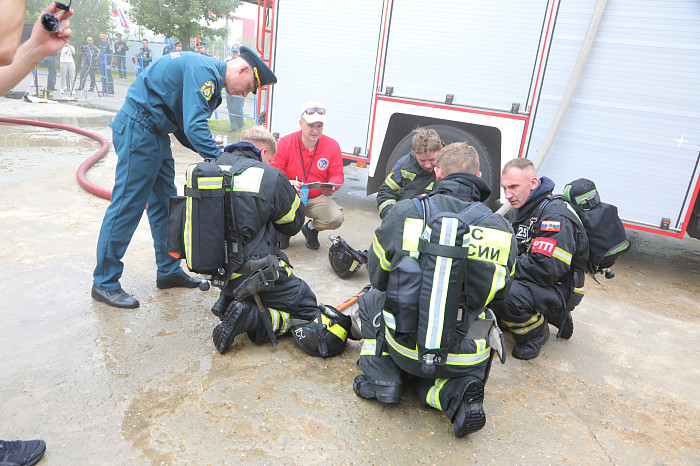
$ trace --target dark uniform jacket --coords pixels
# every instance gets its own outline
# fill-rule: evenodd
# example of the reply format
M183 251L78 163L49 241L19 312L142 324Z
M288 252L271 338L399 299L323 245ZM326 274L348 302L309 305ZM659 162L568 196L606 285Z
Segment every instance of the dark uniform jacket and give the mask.
M483 217L470 227L469 253L466 274L468 278L468 289L467 300L470 311L484 308L493 298L502 299L508 292L517 249L514 233L508 223L501 215L490 214ZM375 236L368 255L368 266L371 285L385 292L391 266L409 253L404 247L404 235L408 226L407 219L422 219L422 215L414 201L407 199L399 202L393 207L375 232ZM491 193L487 183L477 176L465 173L455 173L435 182L430 198L436 206L439 212L450 212L459 213L475 203L484 201ZM483 252L489 247L489 254L479 254Z
M436 178L434 172L424 170L419 164L414 153L412 152L400 158L395 165L379 189L377 195L378 210L381 218L384 218L392 207L399 201L405 199L411 199L418 196L423 193L430 193Z
M99 61L100 65L111 66L112 58L113 58L112 53L112 48L109 42L105 41L100 43L99 52Z
M139 51L137 55L137 59L141 64L141 68L145 68L149 66L153 59L153 54L150 48L146 47L142 47Z
M125 41L118 41L114 43L114 55L119 56L125 56L129 48Z
M562 200L553 200L547 204L539 218L534 218L539 207L545 199L551 195L555 185L551 179L542 177L538 186L530 195L527 201L521 208L513 210L511 221L518 241L519 255L515 270L514 279L528 281L543 287L549 287L558 282L570 283L574 268L572 264L580 260L585 261L588 256L588 240L584 227L572 207Z
M82 51L85 56L84 67L90 66L92 68L98 68L99 61L98 63L100 51L95 45L86 45L82 47Z
M262 163L260 153L252 143L241 142L226 147L223 154L217 158L216 163L220 166L233 166L242 161L245 162L245 168L234 180L234 188L231 193L231 210L234 214L231 219L234 223L245 252L245 259L258 259L271 254L278 254L285 262L290 263L283 252L279 251L277 233L293 236L301 230L305 216L305 209L287 177L278 169ZM265 229L261 237L257 234ZM250 244L256 239L255 244Z

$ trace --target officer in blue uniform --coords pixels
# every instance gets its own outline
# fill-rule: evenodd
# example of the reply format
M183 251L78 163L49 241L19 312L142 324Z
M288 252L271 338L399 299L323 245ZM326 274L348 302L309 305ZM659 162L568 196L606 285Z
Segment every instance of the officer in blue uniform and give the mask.
M221 62L213 58L190 52L174 52L157 60L142 72L130 87L122 107L110 126L113 131L113 142L118 158L111 204L106 211L97 244L97 262L91 295L96 300L117 308L135 308L140 305L136 299L121 288L119 281L123 271L122 259L146 206L155 250L157 269L157 288L162 289L177 287L195 288L199 282L186 274L180 267L180 260L169 256L166 245L169 197L178 194L174 182L174 161L171 150L169 134L174 134L181 143L206 158L216 158L221 154L208 127L207 119L220 103L224 90L231 95L245 96L250 92L256 93L258 87L276 83L276 76L254 51L241 46L241 56L236 60Z

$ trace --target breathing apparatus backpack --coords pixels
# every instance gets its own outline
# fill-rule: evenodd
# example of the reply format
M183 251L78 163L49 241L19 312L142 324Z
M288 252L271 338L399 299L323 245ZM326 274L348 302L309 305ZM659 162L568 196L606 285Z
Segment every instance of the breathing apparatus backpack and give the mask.
M230 166L219 166L214 159L207 159L191 165L187 169L184 196L171 196L169 209L167 246L169 254L177 259L185 259L189 270L195 273L210 275L213 286L225 287L232 273L240 268L245 260L244 253L234 221L230 198L234 178L255 162L243 159ZM265 230L264 228L253 241L259 241Z
M445 366L449 348L454 341L463 339L468 329L467 284L466 271L470 226L492 212L483 203L475 203L460 213L438 212L436 206L426 194L414 200L423 215L423 226L416 253L404 257L390 270L385 299L385 310L394 316L396 334L411 334L415 336L422 373L429 376L435 372L435 366Z
M626 233L616 206L602 202L594 182L584 178L580 178L566 185L562 195L553 196L543 202L533 216L540 218L547 204L554 199L561 199L573 207L585 228L589 243L589 257L583 262L576 262L576 266L589 274L603 273L605 277L609 279L614 277L614 273L610 269L620 255L629 251L631 244L626 238Z

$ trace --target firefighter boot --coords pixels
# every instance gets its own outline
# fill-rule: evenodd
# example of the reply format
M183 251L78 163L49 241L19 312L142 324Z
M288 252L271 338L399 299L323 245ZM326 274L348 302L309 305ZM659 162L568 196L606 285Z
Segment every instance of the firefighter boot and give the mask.
M353 384L353 390L358 396L364 399L377 399L378 402L389 404L398 403L400 396L400 384L393 382L374 380L370 379L365 374L361 374L355 377Z
M514 334L516 342L513 348L512 353L513 357L522 360L530 360L538 357L541 349L548 339L550 334L548 324L546 319L544 319L543 324L524 335L520 335Z
M566 311L563 317L556 336L557 340L560 338L569 340L573 334L574 327L573 322L572 316L570 311Z
M259 323L260 314L253 304L234 300L228 307L225 313L221 323L216 326L213 331L213 341L220 354L225 354L233 342L235 337L244 332L251 332L255 331Z
M228 307L233 300L233 296L226 295L222 292L217 300L212 307L211 310L212 313L221 320L223 320L226 311Z
M453 424L455 437L461 437L479 430L484 427L486 420L485 413L483 408L484 390L483 382L474 377L463 377L465 378L455 379L447 383L443 390L448 389L450 383L460 387L460 391L446 412L447 416ZM449 395L448 390L444 394Z

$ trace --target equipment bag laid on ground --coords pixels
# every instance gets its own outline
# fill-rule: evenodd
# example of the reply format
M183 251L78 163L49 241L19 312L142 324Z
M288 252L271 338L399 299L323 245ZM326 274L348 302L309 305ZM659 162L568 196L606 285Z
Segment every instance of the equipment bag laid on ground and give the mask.
M225 203L224 174L221 168L211 158L189 166L186 175L185 196L171 197L168 225L168 249L171 256L178 258L184 258L190 271L203 274L215 274L225 264L225 223L224 212Z
M403 257L391 270L386 292L385 309L395 317L395 333L415 334L422 373L431 375L437 366L445 365L449 348L453 341L464 338L468 325L466 294L467 279L465 275L470 226L492 211L484 205L477 202L461 213L439 212L428 196L413 200L423 213L423 225L414 224L423 231L410 256ZM408 222L404 230L404 244L408 243L405 229L410 228Z
M623 224L618 215L618 210L616 206L602 202L594 182L584 178L580 178L564 186L564 195L553 196L541 204L534 216L539 218L550 199L560 199L570 204L578 215L586 231L589 241L589 257L585 264L575 264L589 274L604 273L607 279L615 276L609 269L616 261L621 254L628 252L632 244L626 238L626 234Z

